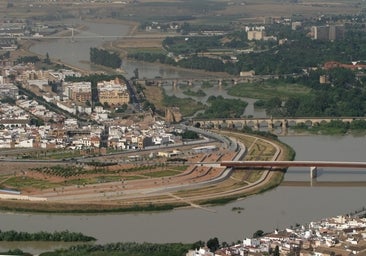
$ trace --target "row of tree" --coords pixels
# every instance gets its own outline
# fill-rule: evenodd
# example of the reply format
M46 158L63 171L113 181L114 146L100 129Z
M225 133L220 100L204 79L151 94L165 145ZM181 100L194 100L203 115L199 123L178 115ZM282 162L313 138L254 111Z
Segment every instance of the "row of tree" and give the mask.
M0 231L0 241L53 241L76 242L87 242L97 240L93 237L84 235L81 233L67 231L59 231L61 232L56 231L52 233L42 231L34 233L23 232L19 232L12 230L8 231Z
M118 54L109 52L109 51L102 49L94 48L90 48L90 60L91 62L96 64L105 66L113 68L120 68L122 64L122 60L119 56Z
M189 244L176 243L164 244L142 243L128 242L126 243L114 243L103 245L99 245L87 244L72 246L71 248L58 250L54 252L50 252L39 254L42 256L68 256L105 255L112 256L116 255L121 256L132 256L130 255L139 256L167 256L165 255L174 256L180 256L185 255L188 250L193 246Z

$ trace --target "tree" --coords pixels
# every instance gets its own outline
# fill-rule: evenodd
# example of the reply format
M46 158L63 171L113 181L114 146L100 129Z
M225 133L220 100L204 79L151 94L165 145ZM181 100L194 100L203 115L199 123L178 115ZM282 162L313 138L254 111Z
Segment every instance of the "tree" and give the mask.
M34 125L38 127L42 125L44 125L44 121L38 118L31 118L29 122L29 125Z
M120 67L122 63L122 59L115 53L111 53L108 51L101 49L94 48L90 48L90 60L91 62L96 64L114 68L118 68Z
M209 248L211 252L215 252L218 248L219 249L220 244L218 238L216 237L214 238L212 238L208 240L206 244L208 248Z
M204 241L198 240L200 241L195 241L197 242L193 243L191 249L194 249L192 250L197 249L198 249L204 246L205 245Z
M134 73L134 77L135 79L139 79L139 72L138 68L135 68Z
M46 54L45 62L46 64L50 64L51 63L48 51Z
M104 108L109 109L110 107L108 103L109 102L104 102L103 105Z
M12 105L15 105L16 101L15 99L7 96L1 99L0 100L1 103L8 103Z
M263 236L264 232L263 230L258 230L253 234L253 238L257 238Z
M277 244L273 253L273 256L280 256L279 247Z
M229 244L228 243L224 241L224 243L223 241L221 247L224 248L229 247Z

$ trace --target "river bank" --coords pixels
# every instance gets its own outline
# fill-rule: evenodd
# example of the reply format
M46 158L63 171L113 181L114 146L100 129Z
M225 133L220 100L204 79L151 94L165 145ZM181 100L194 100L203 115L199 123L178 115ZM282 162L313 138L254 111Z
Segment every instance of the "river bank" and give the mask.
M14 200L3 200L0 209L5 210L25 212L46 212L83 213L130 212L163 211L190 206L220 204L266 191L279 185L283 179L284 171L259 172L253 171L248 176L245 172L235 171L226 174L220 178L220 175L224 175L224 171L209 169L211 173L200 174L204 169L191 164L187 169L177 176L164 177L169 180L169 185L160 184L160 180L164 178L131 181L121 182L124 184L121 188L113 182L102 184L92 184L78 188L77 190L64 186L60 189L55 190L45 189L37 192L33 192L29 195L44 198L51 197L46 202L34 202ZM229 133L233 140L247 144L249 156L268 160L268 156L273 160L290 159L292 154L290 148L279 142L271 141L265 138L257 137L236 133ZM233 175L242 182L235 182L229 178ZM176 183L180 183L178 191L172 190ZM262 148L260 152L251 151L253 147ZM169 195L165 191L166 186L170 186ZM260 155L264 152L268 152L265 159ZM204 155L202 159L210 157L214 160L214 156ZM145 192L144 197L139 193L142 188ZM91 195L94 201L88 200ZM227 156L234 152L226 152ZM198 176L195 176L194 172L198 172ZM150 195L150 190L155 193ZM144 174L140 170L139 175ZM192 169L192 178L190 173Z
M35 213L9 212L0 211L0 218L2 230L15 230L31 232L43 231L68 230L83 233L97 238L97 242L101 244L120 241L151 242L161 243L179 241L185 243L216 237L221 241L236 241L250 236L259 229L269 231L276 229L283 229L297 223L308 223L313 220L335 215L346 214L353 209L357 209L366 203L362 195L366 193L366 186L353 187L333 186L327 187L307 186L279 186L266 192L246 197L242 200L235 200L223 205L209 206L210 211L192 207L158 212L148 212L88 214ZM297 160L359 161L365 158L364 143L364 137L354 137L350 135L340 136L289 136L278 138L295 149ZM319 181L365 181L365 172L341 169L337 170L328 169L321 172L317 179ZM309 184L309 170L305 168L288 168L283 181L304 181ZM26 251L33 251L42 250L36 246ZM239 213L231 209L240 208L246 209ZM159 236L155 235L159 230Z

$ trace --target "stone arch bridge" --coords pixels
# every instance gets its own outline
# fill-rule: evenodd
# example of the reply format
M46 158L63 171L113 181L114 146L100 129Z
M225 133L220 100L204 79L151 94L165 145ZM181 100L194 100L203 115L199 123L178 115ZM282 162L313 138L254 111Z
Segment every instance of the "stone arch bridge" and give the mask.
M158 77L150 79L140 79L136 82L147 85L164 86L170 86L177 87L180 85L184 85L192 87L195 85L200 84L207 82L214 86L221 87L223 84L234 85L242 83L247 83L251 82L262 81L270 79L275 79L279 77L275 75L257 75L253 76L234 76L212 77L205 77L179 78L166 78Z
M308 126L313 126L324 123L328 123L335 120L339 120L343 122L351 123L355 120L366 120L366 117L308 117L290 118L240 118L218 119L192 119L191 122L192 125L197 127L198 126L202 128L218 128L216 129L225 128L233 128L240 129L247 126L253 129L258 130L262 127L266 127L271 130L279 127L285 130L289 127L294 126L298 124L304 124Z

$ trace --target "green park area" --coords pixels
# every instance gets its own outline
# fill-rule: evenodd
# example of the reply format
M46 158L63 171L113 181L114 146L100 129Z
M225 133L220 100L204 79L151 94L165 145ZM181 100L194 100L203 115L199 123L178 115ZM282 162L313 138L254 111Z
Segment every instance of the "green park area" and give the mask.
M277 80L269 80L265 81L249 83L241 83L228 89L228 94L233 96L244 97L250 98L257 99L267 100L274 97L279 97L284 99L296 96L300 97L304 95L307 95L312 92L310 88L300 84L287 83L283 81Z

